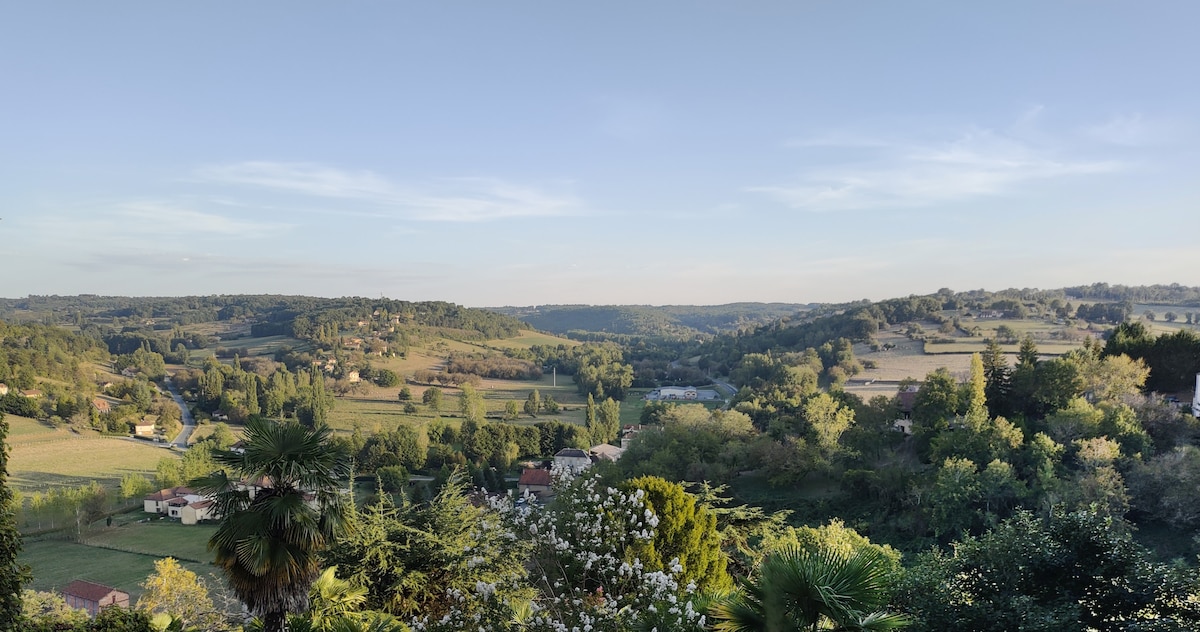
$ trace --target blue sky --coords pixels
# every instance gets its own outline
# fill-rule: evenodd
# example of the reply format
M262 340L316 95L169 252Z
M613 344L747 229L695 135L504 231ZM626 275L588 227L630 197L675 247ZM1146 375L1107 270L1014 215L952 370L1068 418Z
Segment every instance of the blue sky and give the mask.
M152 295L255 293L377 296L467 304L807 302L878 298L951 289L1061 286L1095 282L1200 284L1200 251L1194 237L1200 213L1200 81L1199 3L1191 2L692 2L216 2L4 3L0 17L0 296L89 293Z

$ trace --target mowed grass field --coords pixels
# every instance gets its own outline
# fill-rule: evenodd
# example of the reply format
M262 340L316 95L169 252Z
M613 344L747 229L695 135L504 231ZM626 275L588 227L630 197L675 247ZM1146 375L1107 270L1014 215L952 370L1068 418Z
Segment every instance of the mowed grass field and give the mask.
M207 551L207 542L216 529L215 523L187 526L171 520L145 519L150 515L139 511L114 516L114 527L104 527L101 521L78 542L62 539L47 539L25 543L19 560L30 566L34 577L30 588L37 590L55 590L76 579L83 579L113 586L130 593L134 602L141 593L140 585L154 570L154 561L171 556L207 581L211 594L223 590L224 583L211 563L212 554Z
M329 425L338 431L351 432L356 425L365 433L393 429L401 424L424 425L439 417L452 422L459 413L459 397L461 390L456 387L442 387L442 403L439 412L432 411L422 403L422 395L429 387L425 385L408 384L417 413L404 413L404 403L397 399L401 386L391 387L366 386L361 393L337 397L329 416ZM584 420L583 406L587 397L580 396L570 376L543 375L537 380L506 380L484 379L477 389L482 395L489 415L498 416L503 415L507 401L514 400L522 406L531 392L536 388L542 398L552 396L564 409L559 415L547 415L534 419L522 414L521 420L536 421L543 418L578 423ZM441 365L428 363L401 374L407 377L416 369L433 369ZM391 360L383 362L373 362L373 366L391 368ZM428 356L424 356L431 362L441 360ZM410 359L416 354L409 353Z
M34 580L25 587L35 590L52 591L60 589L76 579L82 579L113 586L130 594L133 603L142 593L140 585L154 570L154 562L164 556L148 555L105 549L63 540L44 540L25 543L19 561L30 566ZM224 584L215 574L215 566L181 561L183 566L207 579L210 589Z
M183 525L179 522L167 519L153 519L143 522L150 515L140 511L122 515L114 522L114 526L102 528L85 536L83 543L92 546L118 549L160 557L172 556L178 559L207 563L211 561L213 555L207 551L207 542L216 530L216 524Z
M163 447L141 441L116 437L106 437L91 432L80 434L64 429L55 429L31 419L8 416L12 431L10 438L11 451L9 464L10 482L18 489L25 491L37 491L52 486L78 486L87 484L94 480L114 489L123 475L134 472L152 476L161 457L178 458L177 454Z
M570 347L579 346L580 342L550 334L527 330L523 330L518 337L503 339L489 340L485 345L495 348L529 348L535 345L556 346L561 344Z

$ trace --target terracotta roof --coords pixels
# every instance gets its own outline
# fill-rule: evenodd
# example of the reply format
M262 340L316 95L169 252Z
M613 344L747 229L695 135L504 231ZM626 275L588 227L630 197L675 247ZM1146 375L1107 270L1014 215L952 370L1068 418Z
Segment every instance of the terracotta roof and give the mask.
M189 488L181 486L179 487L164 489L149 495L145 497L145 500L160 502L176 498L184 495L191 494L194 492Z
M548 486L552 484L550 471L543 469L524 469L519 480L519 485L541 485Z
M168 505L173 506L185 506L189 504L189 503L186 499L181 497L176 497L178 498L173 498L167 501Z
M192 503L188 505L194 509L202 509L208 507L213 504L213 500L205 500Z
M67 585L61 592L65 595L69 595L81 598L89 601L98 602L114 592L124 595L128 597L127 593L108 586L81 580L76 580Z

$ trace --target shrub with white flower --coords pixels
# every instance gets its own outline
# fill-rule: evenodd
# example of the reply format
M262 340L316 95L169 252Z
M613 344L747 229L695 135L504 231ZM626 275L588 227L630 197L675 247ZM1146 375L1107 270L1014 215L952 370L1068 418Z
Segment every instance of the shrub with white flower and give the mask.
M517 586L478 585L475 590L453 596L459 606L438 621L420 619L413 622L414 630L441 632L456 630L544 632L623 632L633 630L686 631L705 629L705 609L697 604L694 585L680 586L676 578L683 569L675 560L664 570L647 570L636 556L637 545L653 538L659 518L646 507L642 490L623 491L600 485L597 476L586 474L569 483L560 483L556 500L545 508L532 503L516 506L508 499L496 499L492 506L513 538L525 539L532 547L524 585L535 587L537 594L530 602L517 602L503 596L518 594Z

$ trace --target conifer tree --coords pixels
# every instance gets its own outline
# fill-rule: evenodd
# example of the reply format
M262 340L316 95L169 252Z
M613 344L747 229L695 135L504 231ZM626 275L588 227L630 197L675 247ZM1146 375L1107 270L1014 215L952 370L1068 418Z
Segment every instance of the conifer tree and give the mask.
M8 422L4 418L4 413L0 411L0 631L16 630L22 609L21 585L30 578L28 568L18 563L17 558L21 548L21 539L17 528L12 490L7 486L7 473L8 451L6 439L9 428Z

